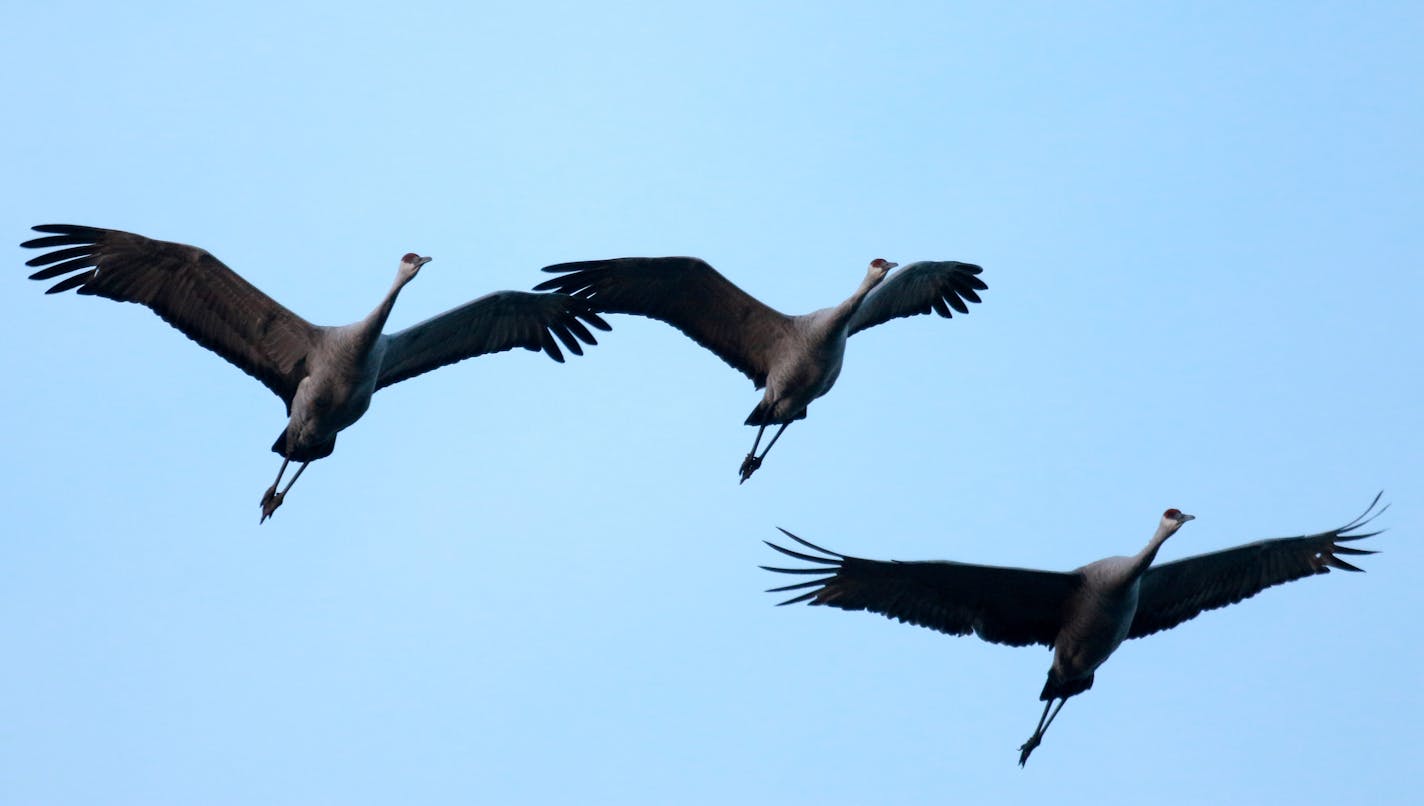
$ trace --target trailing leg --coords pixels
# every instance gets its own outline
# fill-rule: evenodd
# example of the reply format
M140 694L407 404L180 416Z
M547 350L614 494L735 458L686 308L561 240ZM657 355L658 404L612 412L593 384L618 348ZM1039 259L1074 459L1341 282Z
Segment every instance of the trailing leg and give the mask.
M761 465L764 459L780 436L789 425L789 421L782 424L760 456L755 455L755 451L765 428L765 424L759 430L757 438L752 450L743 462L740 472L740 483L744 483Z
M1049 710L1054 701L1051 697L1045 704L1044 711L1033 734L1020 748L1021 753L1019 761L1021 767L1025 765L1030 754L1041 742L1043 735L1061 710L1067 698L1058 698L1058 707L1049 716Z
M756 453L758 447L767 425L764 421L759 428L752 447L742 463L739 470L739 475L742 483L751 475L760 464L760 460L757 458Z
M286 494L296 482L309 463L304 461L282 491L277 493L277 486L288 464L289 460L285 457L276 480L263 496L261 503L262 513L259 523L265 522L275 511L281 505Z

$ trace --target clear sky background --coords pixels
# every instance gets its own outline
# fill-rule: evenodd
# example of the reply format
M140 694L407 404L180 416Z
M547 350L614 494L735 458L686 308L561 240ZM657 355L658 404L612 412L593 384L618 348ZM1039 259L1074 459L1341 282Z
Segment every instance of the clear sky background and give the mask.
M740 424L760 396L744 378L669 327L624 316L588 355L562 366L523 350L460 364L382 392L331 457L312 466L272 521L258 527L258 500L280 462L268 449L285 420L275 396L137 306L42 293L12 245L0 308L5 520L0 569L0 801L17 804L606 803L1386 803L1417 799L1424 772L1421 628L1424 502L1419 313L1424 302L1424 12L1417 3L1164 4L722 3L685 10L666 3L120 4L10 3L0 35L4 233L17 245L33 224L72 221L201 245L294 311L322 324L354 322L374 306L407 250L435 256L400 299L389 325L398 329L494 289L532 287L550 262L631 255L696 254L779 310L802 313L846 298L873 257L976 261L991 289L968 317L903 319L853 338L842 377L743 487L735 472L755 433ZM1002 647L827 608L773 608L770 540L778 524L847 554L1062 568L1141 548L1167 506L1199 516L1165 546L1163 559L1340 526L1382 489L1392 505L1362 573L1306 579L1121 648L1064 712L1024 771L1014 762L1036 719L1049 651Z

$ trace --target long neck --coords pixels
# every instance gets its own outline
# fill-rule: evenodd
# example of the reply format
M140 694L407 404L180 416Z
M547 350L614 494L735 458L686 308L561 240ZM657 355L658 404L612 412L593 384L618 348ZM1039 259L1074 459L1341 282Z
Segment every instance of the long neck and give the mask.
M355 336L357 348L363 351L368 350L380 336L400 292L410 278L401 273L397 275L396 279L384 297L375 309L364 319L358 325Z
M1175 532L1178 524L1164 521L1159 527L1145 548L1132 558L1130 569L1131 578L1135 579L1141 576L1151 564L1163 543Z
M871 290L880 282L883 276L878 276L873 272L868 272L860 285L851 296L832 310L832 322L837 326L841 326L849 322Z

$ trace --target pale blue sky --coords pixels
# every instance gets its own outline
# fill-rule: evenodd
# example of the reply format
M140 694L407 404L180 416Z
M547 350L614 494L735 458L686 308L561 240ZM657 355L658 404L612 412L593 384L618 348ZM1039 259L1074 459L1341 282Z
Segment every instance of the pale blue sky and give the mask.
M383 392L330 458L312 466L276 518L259 528L257 501L280 462L267 448L285 422L279 400L139 307L41 292L14 246L0 304L5 526L0 570L0 799L7 803L1001 803L1404 802L1424 784L1420 630L1424 479L1420 371L1424 188L1424 11L1411 3L1167 4L724 3L690 10L642 3L252 4L11 3L0 38L7 188L0 215L13 245L36 223L81 222L201 245L298 313L324 324L356 320L374 305L407 250L434 256L390 319L398 329L493 289L531 287L549 262L630 255L697 254L774 307L800 313L844 299L873 257L980 262L990 289L969 317L904 319L854 338L837 388L787 433L750 483L735 483L758 393L722 362L661 323L623 317L588 355L562 366L523 351L464 363ZM1016 749L1032 730L1049 653L947 637L863 613L772 606L769 539L779 524L835 550L877 558L958 560L1060 569L1139 549L1170 505L1199 516L1165 547L1163 559L1342 525L1382 489L1392 505L1363 574L1307 579L1121 649L1066 709L1024 771Z

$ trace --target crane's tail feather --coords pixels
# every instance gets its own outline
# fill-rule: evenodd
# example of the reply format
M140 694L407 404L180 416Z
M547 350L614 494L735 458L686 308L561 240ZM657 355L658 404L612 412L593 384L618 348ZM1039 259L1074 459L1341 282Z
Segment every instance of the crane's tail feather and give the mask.
M788 418L777 418L772 415L773 404L762 400L743 422L745 426L761 426L782 425L801 420L806 419L808 410L804 408L797 414ZM764 383L758 380L756 389L764 389Z

